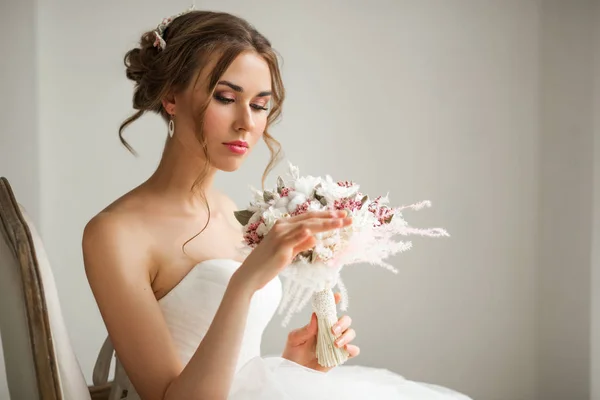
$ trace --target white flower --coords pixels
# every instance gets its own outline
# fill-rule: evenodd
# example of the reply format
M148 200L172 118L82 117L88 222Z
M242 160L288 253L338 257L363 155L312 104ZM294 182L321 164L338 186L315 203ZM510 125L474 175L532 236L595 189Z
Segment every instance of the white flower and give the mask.
M364 229L371 229L377 221L377 219L374 214L370 212L366 206L364 206L360 209L354 210L352 214L352 224L347 227L352 232L356 231L360 231Z
M288 196L284 196L277 199L273 206L276 208L281 209L287 209L287 206L290 200Z
M359 189L359 185L355 184L349 187L340 186L333 180L331 176L326 175L326 179L322 180L320 188L317 190L317 194L324 197L327 201L327 203L332 203L336 200L343 198L351 197L356 195Z
M257 234L264 237L268 232L269 230L265 224L263 223L261 223L257 228L256 230Z
M271 229L277 220L283 217L284 213L280 210L272 207L269 207L263 214L264 224L266 225L267 233Z
M337 235L331 235L333 236L324 239L323 241L323 245L329 248L331 248L340 243L340 238L339 234L335 234Z
M250 218L248 222L248 224L251 224L256 222L260 220L262 213L260 212L255 212Z
M308 208L308 211L317 211L324 210L326 207L322 205L320 201L316 200L312 199L314 200L311 200Z
M292 178L293 180L297 180L299 177L299 168L296 166L295 166L289 162L288 161L289 169L289 174Z
M319 243L315 246L314 250L317 254L322 260L328 260L332 258L333 254L332 250L327 247L323 246L323 245Z
M284 207L276 209L281 213L282 217L288 217L290 214L286 207Z
M250 185L249 187L252 194L255 202L260 203L264 202L263 201L263 195L262 191L259 190Z
M311 197L313 195L315 188L323 179L319 177L314 177L309 175L309 176L302 177L298 178L294 184L295 191L303 194L307 197Z
M306 202L307 200L307 196L300 192L291 192L289 196L289 201L287 205L287 209L289 213L291 213L295 211L298 206Z

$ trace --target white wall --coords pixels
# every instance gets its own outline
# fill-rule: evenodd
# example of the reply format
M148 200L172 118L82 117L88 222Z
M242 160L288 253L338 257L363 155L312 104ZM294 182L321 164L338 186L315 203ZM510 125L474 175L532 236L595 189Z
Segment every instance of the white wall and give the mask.
M3 54L0 69L0 175L8 179L18 199L27 210L33 220L39 223L40 217L39 146L37 88L35 33L35 1L30 0L0 2L0 14L2 18L2 33L0 37L0 48ZM8 399L2 348L0 344L0 399Z
M6 177L35 222L40 222L40 183L39 178L40 154L38 125L37 78L37 57L35 45L35 1L30 0L16 2L0 1L0 14L3 20L2 36L0 34L0 46L3 54L0 66L0 135L0 176Z
M401 273L396 277L376 267L351 267L344 273L351 296L351 313L363 352L356 363L386 367L411 378L451 386L479 400L531 400L542 394L568 393L568 400L585 399L589 377L588 363L590 310L590 245L585 243L585 230L591 232L591 140L592 114L589 86L591 73L585 51L589 2L519 1L413 1L345 2L339 1L294 3L270 1L261 3L204 1L196 6L233 12L249 19L272 40L285 59L284 76L289 94L283 121L274 131L288 155L307 174L329 173L361 182L368 193L387 193L398 203L431 198L434 208L406 215L416 226L444 225L453 235L448 239L416 240L414 250L396 258ZM73 0L38 0L36 30L39 86L39 159L41 183L36 186L26 174L15 179L31 188L20 197L35 205L41 191L41 231L55 272L65 316L75 348L88 379L105 330L84 277L80 251L81 232L87 220L100 209L149 175L157 163L165 133L157 117L147 117L132 126L126 135L142 157L135 159L117 141L118 124L130 113L131 85L125 78L121 58L144 30L155 26L161 18L188 7L188 2L130 1L89 2L85 9ZM241 206L247 201L247 183L257 186L268 156L264 147L236 174L220 176L218 182ZM276 319L265 333L265 352L279 352L286 336ZM560 228L562 222L582 236L540 231ZM12 75L0 78L10 94L18 90ZM7 155L28 146L19 141L9 142ZM12 157L0 173L26 164ZM302 325L309 315L307 311L292 322ZM580 134L573 140L563 140L573 129ZM28 64L29 52L16 65ZM2 129L2 148L8 137ZM572 208L562 203L576 200ZM567 159L579 161L565 166Z
M592 1L565 1L555 0L543 2L541 57L542 70L541 99L541 145L540 240L538 338L538 398L548 400L589 400L590 386L590 286L591 244L590 240L593 187L593 102L592 79L593 68L592 37Z
M594 175L593 179L594 185L593 208L592 263L591 296L592 300L591 311L591 379L591 400L600 400L600 2L596 1L595 5L594 20L594 99L593 108L594 122Z

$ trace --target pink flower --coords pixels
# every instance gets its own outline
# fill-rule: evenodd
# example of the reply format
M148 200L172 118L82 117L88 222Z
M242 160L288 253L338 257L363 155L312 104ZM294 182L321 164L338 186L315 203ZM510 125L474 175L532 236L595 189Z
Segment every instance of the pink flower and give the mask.
M249 224L244 235L244 239L249 246L254 247L259 244L262 239L262 237L257 233L257 229L264 221L262 217L259 221Z
M338 181L337 184L342 187L350 187L354 186L355 183L351 181Z
M363 203L359 200L355 200L347 198L343 198L345 199L335 200L334 203L334 209L337 210L342 210L346 209L351 211L352 212L361 209Z
M369 206L369 211L375 215L379 223L375 226L379 226L387 222L394 214L394 209L388 207L384 205L380 205L379 202L381 199L381 195L375 199L373 201Z
M300 215L301 214L306 213L310 205L310 200L308 200L303 203L297 206L295 210L289 214L292 216Z

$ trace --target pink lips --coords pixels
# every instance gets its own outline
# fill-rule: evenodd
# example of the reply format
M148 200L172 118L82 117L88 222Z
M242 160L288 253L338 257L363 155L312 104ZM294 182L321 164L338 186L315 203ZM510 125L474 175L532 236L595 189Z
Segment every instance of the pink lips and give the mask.
M239 140L235 140L237 141L227 142L229 143L224 143L230 150L231 151L236 154L244 154L248 151L248 146L247 142Z

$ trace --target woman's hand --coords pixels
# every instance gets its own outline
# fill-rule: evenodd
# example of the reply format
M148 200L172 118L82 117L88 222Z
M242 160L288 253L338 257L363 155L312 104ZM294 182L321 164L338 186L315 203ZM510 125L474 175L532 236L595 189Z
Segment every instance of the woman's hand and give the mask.
M345 211L319 211L317 212L310 212L296 216L277 220L277 221L261 242L248 256L232 277L235 281L244 285L249 285L252 292L260 289L277 276L282 269L289 265L298 253L311 249L316 244L315 234L345 227L351 224L352 220L347 215Z
M319 365L316 355L316 348L318 327L316 314L313 312L310 322L306 326L290 332L282 357L301 365L319 371L326 372L332 369ZM360 352L360 348L349 343L356 338L356 332L350 328L351 320L349 316L342 316L332 328L333 333L337 336L341 332L341 336L336 340L335 345L348 351L350 358L358 356ZM340 293L334 295L336 304L338 304L341 298ZM339 333L334 329L339 328Z

